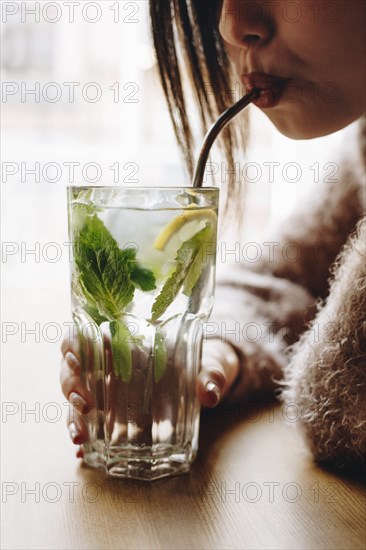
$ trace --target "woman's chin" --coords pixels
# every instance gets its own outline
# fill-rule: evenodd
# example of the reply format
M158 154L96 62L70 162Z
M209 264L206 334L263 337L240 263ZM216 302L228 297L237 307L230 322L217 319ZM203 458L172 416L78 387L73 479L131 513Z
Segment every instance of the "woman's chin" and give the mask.
M323 137L334 133L341 130L365 114L359 113L341 117L334 116L332 112L328 118L318 113L311 115L305 112L305 114L292 112L280 109L263 109L264 112L275 126L280 133L289 138L295 140L308 140Z

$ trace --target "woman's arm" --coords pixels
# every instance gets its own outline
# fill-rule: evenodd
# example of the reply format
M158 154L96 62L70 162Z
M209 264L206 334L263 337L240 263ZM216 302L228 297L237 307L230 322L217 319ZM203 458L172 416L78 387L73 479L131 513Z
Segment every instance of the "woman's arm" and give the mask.
M289 360L288 346L296 342L316 313L318 300L325 298L329 290L330 268L365 210L364 188L361 168L355 169L356 164L344 164L337 183L324 184L316 191L317 195L294 214L275 235L263 241L261 248L268 253L257 264L233 263L226 269L226 273L217 283L215 305L206 330L206 338L218 338L231 344L240 358L240 374L227 398L234 401L254 393L267 394L273 392L282 378L284 369ZM312 325L313 339L318 339L319 326Z
M356 232L350 239L337 260L328 298L307 330L292 351L292 359L285 369L287 387L283 393L282 400L296 404L298 416L314 456L317 460L334 462L341 466L358 462L364 464L366 456L366 216L358 227ZM315 326L317 326L318 337L314 340Z

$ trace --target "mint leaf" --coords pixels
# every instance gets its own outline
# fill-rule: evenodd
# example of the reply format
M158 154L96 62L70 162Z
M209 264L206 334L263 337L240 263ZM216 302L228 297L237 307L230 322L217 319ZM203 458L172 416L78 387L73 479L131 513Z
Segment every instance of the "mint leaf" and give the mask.
M136 259L136 250L132 248L120 249L116 241L99 218L95 215L84 218L84 223L76 236L77 240L74 250L75 261L79 272L79 283L86 299L96 308L101 316L110 320L120 318L124 309L133 298L136 285L144 291L156 289L155 276L151 270L140 265Z
M166 310L174 300L183 284L185 278L192 262L192 259L185 263L180 261L179 253L181 249L178 251L177 262L177 267L169 279L165 283L160 293L155 300L152 307L152 322L156 321Z
M190 296L192 291L200 276L206 262L205 245L212 244L213 238L213 229L211 224L206 224L205 228L183 243L177 253L175 270L170 277L165 283L160 293L156 299L152 307L152 322L156 321L166 310L174 300L183 285L185 294Z
M113 363L113 368L116 376L121 378L125 382L129 382L132 374L132 356L130 347L128 343L131 339L130 333L127 327L122 322L116 321L110 322L111 340Z
M104 316L100 315L96 304L92 296L88 293L79 277L75 274L73 275L72 288L74 293L78 298L83 305L84 310L90 315L95 322L99 325L103 322L108 321Z
M100 315L110 320L118 319L126 306L133 298L135 287L131 281L128 262L131 258L131 249L121 250L115 240L100 219L95 215L91 217L87 217L81 229L78 233L74 257L79 273L79 281L87 299L93 301Z
M141 290L146 291L150 291L156 289L156 282L155 277L153 273L150 269L146 268L137 263L133 267L131 273L131 279L134 284L138 286Z
M199 250L191 264L183 285L183 293L188 296L191 296L193 290L204 269L208 264L208 258L211 253L212 255L213 236L214 238L212 225L206 224L206 227L201 232Z
M108 321L106 318L100 315L98 309L92 304L94 303L88 302L84 307L86 311L95 322L96 324L100 326L102 322L104 322Z

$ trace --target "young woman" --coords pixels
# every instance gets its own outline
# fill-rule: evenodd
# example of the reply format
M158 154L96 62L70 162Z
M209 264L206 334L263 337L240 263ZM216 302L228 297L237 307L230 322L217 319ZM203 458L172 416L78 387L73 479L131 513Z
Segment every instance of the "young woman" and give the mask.
M230 104L230 90L234 82L241 82L247 90L257 88L261 93L255 104L265 113L280 132L293 139L309 139L330 134L355 122L359 127L359 140L346 146L344 158L336 158L341 167L339 183L320 184L318 197L292 217L283 229L268 240L278 244L270 249L266 259L254 264L237 263L217 285L215 304L209 324L215 328L203 344L202 367L196 391L203 405L215 407L222 399L239 402L279 392L285 403L295 403L304 433L316 460L329 461L339 466L363 465L366 455L366 227L364 120L365 104L365 3L358 0L276 2L237 0L212 1L192 0L151 0L150 9L154 40L161 79L178 141L192 170L192 138L178 62L177 46L180 42L205 127ZM87 437L81 415L92 399L79 377L80 361L77 345L64 340L61 379L63 393L75 404L75 416L69 430L74 443L81 444ZM243 129L232 124L223 142L229 161L243 134ZM297 257L289 261L282 250L291 243L296 245ZM245 328L254 323L260 328L255 337L249 337ZM229 188L229 200L234 202L237 189Z

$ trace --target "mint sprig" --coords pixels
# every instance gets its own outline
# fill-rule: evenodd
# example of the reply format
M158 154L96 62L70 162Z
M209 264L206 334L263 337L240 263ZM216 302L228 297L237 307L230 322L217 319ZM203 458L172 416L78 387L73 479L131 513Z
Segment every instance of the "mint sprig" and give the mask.
M190 296L200 276L207 261L207 257L208 245L212 245L214 236L214 230L212 225L207 223L204 228L182 244L178 251L175 259L176 263L176 268L170 277L165 283L160 293L157 297L152 307L152 321L154 322L161 317L174 300L182 287L185 295Z
M90 208L79 204L77 209L79 224L75 235L74 252L74 260L76 265L78 290L84 297L86 301L86 308L94 320L99 324L104 321L110 322L114 372L125 381L129 381L132 373L132 363L131 350L128 344L130 336L128 328L121 320L126 307L133 299L136 287L146 291L156 289L155 277L152 271L142 266L136 259L136 250L132 248L120 249L117 242L96 214L90 216Z

